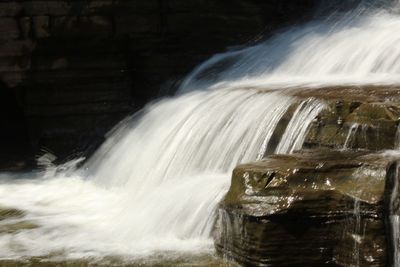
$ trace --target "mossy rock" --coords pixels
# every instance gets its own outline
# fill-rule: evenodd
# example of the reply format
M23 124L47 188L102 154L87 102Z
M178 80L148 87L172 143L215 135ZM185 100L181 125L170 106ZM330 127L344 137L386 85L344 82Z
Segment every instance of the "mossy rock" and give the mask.
M0 206L0 221L7 219L14 218L22 217L24 216L24 212L23 211L11 208L7 208L3 207Z
M22 219L25 215L26 214L22 211L17 209L11 208L0 207L0 234L8 233L12 233L24 230L28 230L37 228L39 226L31 222L26 220L22 220Z
M39 226L33 223L34 222L24 221L19 221L21 222L17 222L8 224L0 225L0 234L9 233L13 233L24 230L29 230L38 228Z

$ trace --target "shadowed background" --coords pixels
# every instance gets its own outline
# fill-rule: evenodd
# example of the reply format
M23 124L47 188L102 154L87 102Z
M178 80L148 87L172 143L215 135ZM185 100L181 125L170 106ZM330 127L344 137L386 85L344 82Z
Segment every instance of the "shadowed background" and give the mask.
M77 153L91 153L103 140L104 134L123 117L136 111L151 100L174 92L182 78L197 65L215 53L253 42L279 28L291 24L300 22L312 16L321 2L317 0L276 0L272 1L250 0L225 0L221 1L203 0L123 0L63 1L59 0L11 1L0 2L0 123L2 127L0 142L0 168L6 169L30 166L34 157L43 149L49 150L62 159Z

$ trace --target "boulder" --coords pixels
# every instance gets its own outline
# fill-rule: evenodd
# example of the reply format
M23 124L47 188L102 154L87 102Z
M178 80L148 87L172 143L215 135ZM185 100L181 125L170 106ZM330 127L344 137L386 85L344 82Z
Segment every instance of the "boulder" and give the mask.
M215 246L218 253L247 266L389 266L393 263L397 238L394 238L398 225L399 205L398 182L399 154L394 152L373 153L364 151L336 151L321 149L319 150L307 150L290 155L273 155L262 161L238 166L233 172L231 188L219 206L214 233Z

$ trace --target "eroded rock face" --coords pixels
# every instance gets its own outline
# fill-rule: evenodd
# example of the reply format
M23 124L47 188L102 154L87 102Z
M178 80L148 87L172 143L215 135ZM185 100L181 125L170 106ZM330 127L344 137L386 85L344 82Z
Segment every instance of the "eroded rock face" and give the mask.
M398 130L400 118L400 90L398 87L386 86L365 86L361 87L335 87L315 89L298 89L290 93L302 98L306 98L311 97L323 100L326 104L326 108L321 112L311 125L307 136L304 143L305 148L325 147L339 149L348 148L368 149L372 150L393 149L398 146Z
M398 118L400 114L399 105L388 105L380 103L361 103L342 101L330 102L326 109L320 114L311 126L305 141L305 147L357 148L376 150L387 149L394 149L397 142L397 134L399 122Z
M400 147L400 88L397 86L343 86L341 87L313 88L292 88L284 90L280 90L281 93L297 97L298 101L293 104L287 111L281 119L277 126L266 151L266 155L274 153L280 153L276 149L289 122L300 105L305 101L309 101L315 99L324 103L324 107L311 123L308 130L302 148L365 149L377 151L387 149L394 149ZM260 92L269 92L272 90L265 89ZM250 90L256 90L256 88L247 88Z
M230 189L220 206L214 236L216 248L219 254L230 257L243 264L250 266L319 266L323 265L342 266L389 266L393 259L393 241L389 240L391 230L388 210L397 215L399 211L390 207L398 206L390 203L388 196L397 196L397 192L393 194L393 186L387 186L398 180L396 161L400 155L378 153L318 150L311 150L291 155L279 155L271 156L260 162L242 165L234 170Z

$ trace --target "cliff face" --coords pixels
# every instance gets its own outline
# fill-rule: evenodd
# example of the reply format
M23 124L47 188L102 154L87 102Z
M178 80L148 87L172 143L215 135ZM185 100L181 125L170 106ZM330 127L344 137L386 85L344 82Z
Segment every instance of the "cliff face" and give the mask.
M198 64L216 52L223 52L230 46L243 45L262 35L267 35L278 28L304 19L312 14L318 0L279 0L269 1L247 0L225 0L221 1L205 0L144 0L140 1L94 0L64 1L60 0L10 1L5 0L0 2L0 100L3 114L0 118L4 130L1 137L2 154L0 162L11 161L10 155L35 153L45 147L61 157L80 151L87 151L96 147L102 140L104 134L120 119L142 107L146 102L159 96L173 92L180 80Z

